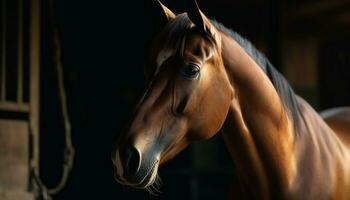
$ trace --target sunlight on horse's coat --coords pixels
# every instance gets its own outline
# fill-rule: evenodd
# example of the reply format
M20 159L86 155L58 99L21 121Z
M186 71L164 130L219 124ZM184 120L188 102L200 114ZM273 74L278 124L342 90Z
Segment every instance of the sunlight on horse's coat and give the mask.
M156 60L157 66L157 68L155 72L155 76L157 73L158 75L159 69L167 59L169 59L172 55L173 57L174 53L173 50L169 49L164 49L160 51L157 57L157 62Z

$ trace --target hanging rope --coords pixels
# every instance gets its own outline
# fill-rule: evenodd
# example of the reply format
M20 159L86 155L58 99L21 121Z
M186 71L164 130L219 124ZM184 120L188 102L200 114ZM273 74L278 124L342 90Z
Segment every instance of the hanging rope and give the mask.
M67 181L74 162L75 151L72 142L71 125L68 111L67 102L67 98L64 83L64 75L63 66L61 60L61 49L58 31L55 25L54 10L54 4L53 0L50 0L50 12L49 10L50 18L50 22L49 22L52 33L53 41L53 59L56 70L57 76L58 94L61 106L61 111L64 129L65 141L62 168L62 175L57 185L51 188L46 187L41 180L37 169L32 169L31 171L32 177L37 187L37 195L38 199L47 200L51 199L51 195L53 195L57 193L63 189ZM32 126L29 130L33 131Z

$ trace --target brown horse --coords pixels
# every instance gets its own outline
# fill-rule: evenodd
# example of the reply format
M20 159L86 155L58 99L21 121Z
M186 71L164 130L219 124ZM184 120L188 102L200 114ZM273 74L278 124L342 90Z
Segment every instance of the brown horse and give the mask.
M146 78L148 85L136 108L126 132L120 136L113 151L112 159L116 169L116 180L122 184L136 188L148 188L155 182L159 165L174 157L193 141L207 139L221 131L230 154L236 165L236 174L229 197L233 199L350 199L350 109L346 108L327 111L322 113L328 125L320 115L301 98L295 95L285 79L273 67L268 60L247 41L236 33L227 29L218 23L210 20L200 11L195 0L188 0L187 13L176 15L158 1L154 0L154 6L159 10L159 18L163 19L164 25L153 40L145 70Z

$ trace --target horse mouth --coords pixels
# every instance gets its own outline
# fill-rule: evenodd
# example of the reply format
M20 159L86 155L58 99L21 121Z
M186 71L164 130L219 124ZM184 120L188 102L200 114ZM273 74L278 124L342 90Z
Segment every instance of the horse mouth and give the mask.
M159 162L157 159L153 164L151 168L145 174L138 183L134 183L130 182L121 176L120 177L116 171L115 173L115 178L117 182L123 185L138 189L144 189L151 185L155 182L156 179Z

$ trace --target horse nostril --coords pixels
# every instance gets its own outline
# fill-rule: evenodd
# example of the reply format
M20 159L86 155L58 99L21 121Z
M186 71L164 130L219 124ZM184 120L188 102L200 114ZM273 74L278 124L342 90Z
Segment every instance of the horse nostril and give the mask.
M133 175L134 175L138 172L140 165L141 159L139 151L135 148L133 147L131 147L126 149L126 160L125 171L128 176Z

